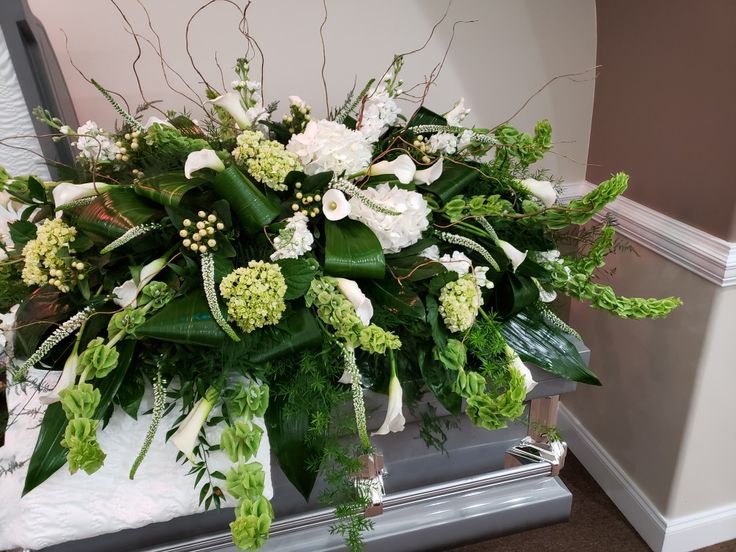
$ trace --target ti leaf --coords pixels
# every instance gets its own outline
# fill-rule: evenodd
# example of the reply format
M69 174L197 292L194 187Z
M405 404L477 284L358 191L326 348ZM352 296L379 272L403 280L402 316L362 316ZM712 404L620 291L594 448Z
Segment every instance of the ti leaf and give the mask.
M18 358L27 358L34 353L44 333L57 323L67 318L69 314L69 306L64 295L54 286L44 286L37 289L24 301L20 305L16 314L16 324L15 353Z
M324 266L327 273L333 276L349 278L361 278L382 279L385 271L385 262L382 248L378 239L371 229L360 222L346 218L339 221L325 221L326 242Z
M162 205L171 206L178 206L181 202L185 194L193 189L201 186L207 182L204 179L198 178L187 179L182 171L173 173L166 173L144 178L135 183L133 187L136 193L153 201Z
M220 197L228 201L243 229L249 234L255 234L261 231L263 227L271 223L280 213L279 207L271 202L235 165L231 165L213 179L213 189Z
M143 224L161 216L164 212L158 207L128 188L117 188L106 191L99 195L89 204L73 209L75 220L75 225L94 241L105 244L120 237L127 231L136 226Z
M480 178L480 174L478 169L465 165L451 164L445 160L446 165L444 166L442 174L439 179L423 188L438 196L443 203L447 201L451 198L462 193L470 184Z

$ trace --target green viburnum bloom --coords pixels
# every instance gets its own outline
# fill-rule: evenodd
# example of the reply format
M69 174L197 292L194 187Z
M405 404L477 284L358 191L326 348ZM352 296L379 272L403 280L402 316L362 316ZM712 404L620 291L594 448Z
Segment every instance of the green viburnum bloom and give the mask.
M75 418L67 424L64 437L60 443L62 447L70 449L67 457L70 473L74 474L80 469L91 475L103 465L106 455L101 449L96 438L96 433L98 421L88 418Z
M240 549L255 550L261 547L267 540L273 516L273 512L272 507L269 501L263 497L253 501L246 499L242 500L236 511L236 519L230 525L233 541Z
M447 283L441 290L439 300L440 304L439 311L448 329L452 332L461 332L469 330L475 321L481 302L481 293L473 274L464 274L455 281Z
M68 420L76 418L92 418L99 403L101 398L101 392L88 383L83 383L64 389L59 392L60 402Z
M138 305L142 307L150 303L153 310L158 310L164 306L174 297L175 291L169 286L166 283L158 281L153 281L149 283L142 289L138 299Z
M231 405L231 414L235 417L262 417L265 413L268 407L269 401L269 387L265 383L261 384L256 384L252 382L244 383L241 382L235 389L230 397Z
M284 297L287 288L285 279L278 265L261 261L250 260L247 268L243 267L236 269L225 277L220 284L220 293L227 303L229 318L235 321L240 328L247 333L263 326L277 324L286 308Z
M238 420L232 425L227 427L222 433L220 443L221 448L228 456L232 462L236 462L240 460L246 461L256 454L259 448L262 436L263 429L256 424L243 420Z
M257 462L252 462L247 464L241 463L236 467L231 468L226 475L226 488L229 494L236 499L248 499L255 500L263 494L265 479L265 473L261 464Z
M98 337L89 342L85 351L80 355L77 370L77 374L87 374L86 378L103 378L111 372L117 365L119 354L115 347L110 347L104 344L104 338Z
M145 311L139 308L126 307L121 311L114 314L108 324L108 335L110 338L122 332L127 335L134 334L135 330L145 321Z

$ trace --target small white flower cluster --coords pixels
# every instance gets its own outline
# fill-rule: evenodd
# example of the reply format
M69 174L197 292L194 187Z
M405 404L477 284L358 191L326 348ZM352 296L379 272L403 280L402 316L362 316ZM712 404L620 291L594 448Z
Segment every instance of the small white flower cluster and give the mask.
M474 277L479 288L493 289L494 283L487 278L488 266L473 266L471 259L463 253L459 251L453 251L452 254L445 254L439 257L439 250L438 246L434 245L423 251L420 255L426 258L440 262L448 271L453 271L460 275L471 273Z
M429 153L450 155L461 151L469 145L473 137L473 132L470 130L465 130L458 136L452 133L446 132L440 132L431 136L427 142L427 150Z
M381 86L375 90L367 99L363 107L360 131L369 143L376 142L380 137L390 126L394 124L401 110L385 87Z
M293 216L289 218L286 227L280 231L278 236L273 240L276 251L269 257L273 261L284 259L295 259L300 257L311 250L314 238L307 225L308 217L301 212L297 212Z
M429 225L428 216L431 211L427 203L421 194L383 183L373 188L366 188L362 193L376 203L390 208L401 214L395 215L378 212L356 197L350 199L350 218L366 224L377 236L385 253L397 253L402 249L416 243Z
M471 111L470 109L465 108L464 100L465 99L461 97L454 105L452 109L448 112L444 114L444 116L449 126L459 126Z
M303 132L293 136L285 148L298 156L306 174L311 175L332 170L337 176L343 173L352 174L361 172L369 166L372 156L372 148L370 144L360 132L348 129L345 125L333 121L325 120L316 121L312 120L307 125Z
M120 153L118 146L113 142L108 134L93 121L88 121L76 130L78 135L77 141L73 143L80 152L80 157L95 161L111 161L116 159L116 155Z

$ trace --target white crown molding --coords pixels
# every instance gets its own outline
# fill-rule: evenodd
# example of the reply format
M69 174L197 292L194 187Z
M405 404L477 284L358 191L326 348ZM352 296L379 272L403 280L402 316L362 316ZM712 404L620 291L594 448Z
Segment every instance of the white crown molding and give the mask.
M604 209L603 214L611 213L617 221L617 231L622 235L648 248L673 262L722 287L736 285L736 243L729 242L670 217L625 197L621 196ZM564 202L584 195L596 187L589 182L583 181L566 185L559 199ZM596 217L599 221L602 214Z
M686 552L736 538L736 503L686 516L671 518L665 517L615 460L610 455L595 438L565 406L561 404L559 412L558 428L572 451L596 481L654 552Z

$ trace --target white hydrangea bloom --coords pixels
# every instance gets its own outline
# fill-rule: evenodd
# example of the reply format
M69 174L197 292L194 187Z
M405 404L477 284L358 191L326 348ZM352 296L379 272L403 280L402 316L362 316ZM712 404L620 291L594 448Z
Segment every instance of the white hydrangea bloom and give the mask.
M440 153L450 155L455 153L458 149L458 139L453 133L440 132L431 136L427 142L427 148L429 153Z
M77 141L73 143L80 152L80 156L91 160L102 161L110 161L115 159L115 155L119 153L119 149L109 135L93 121L88 121L76 130L78 135Z
M279 235L274 240L274 245L276 250L270 257L271 261L275 261L281 259L295 259L300 257L310 250L314 242L314 238L308 227L308 217L301 212L297 212L293 216L289 218L286 227L280 231Z
M380 137L390 126L394 124L401 110L385 89L381 87L368 98L363 106L363 110L360 131L369 143L376 142Z
M337 176L343 173L352 174L361 172L369 166L372 156L372 146L360 132L351 130L344 125L334 121L321 120L309 122L302 133L294 135L286 146L287 150L293 152L298 156L306 174L311 175L332 170Z
M433 245L423 251L420 256L439 262L449 271L455 272L461 276L468 273L472 273L479 288L483 288L490 289L494 287L494 283L486 278L489 267L483 266L474 267L470 258L460 251L453 251L452 254L439 255L439 246Z
M430 209L421 194L382 183L374 188L367 188L362 192L370 199L382 205L399 212L399 216L380 213L367 206L356 197L350 198L351 211L348 218L360 221L368 226L377 236L385 253L395 253L415 243L420 239L422 232L428 228L429 224L428 217Z
M457 150L460 151L467 147L471 143L473 136L473 131L469 130L465 130L460 135L457 140Z

